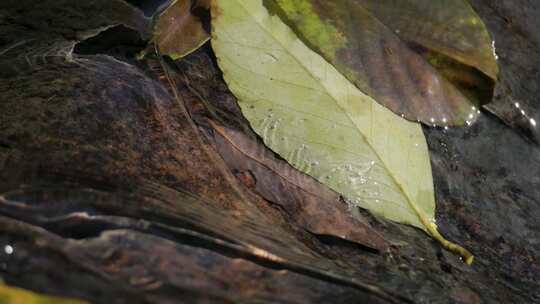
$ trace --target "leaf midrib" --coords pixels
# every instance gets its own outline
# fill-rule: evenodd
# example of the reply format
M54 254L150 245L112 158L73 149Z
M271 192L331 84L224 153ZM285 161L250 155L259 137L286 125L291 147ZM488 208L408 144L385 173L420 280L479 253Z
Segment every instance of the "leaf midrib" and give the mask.
M377 150L374 149L371 142L367 138L358 128L358 127L347 111L341 106L336 97L331 94L326 85L322 84L318 79L304 64L294 53L290 52L280 40L268 30L255 18L251 17L250 11L245 7L241 1L235 0L230 0L236 2L251 18L265 32L285 50L289 53L293 59L315 80L320 83L327 93L342 110L347 116L353 125L355 125L357 133L367 142L379 161L382 163L383 167L405 198L409 205L414 211L420 222L424 225L426 230L429 231L429 222L424 214L422 210L420 210L405 191L402 186L388 168L387 164L383 160L380 156ZM372 99L370 104L372 108L375 101ZM323 60L332 66L332 65L323 58ZM365 98L371 98L367 94Z

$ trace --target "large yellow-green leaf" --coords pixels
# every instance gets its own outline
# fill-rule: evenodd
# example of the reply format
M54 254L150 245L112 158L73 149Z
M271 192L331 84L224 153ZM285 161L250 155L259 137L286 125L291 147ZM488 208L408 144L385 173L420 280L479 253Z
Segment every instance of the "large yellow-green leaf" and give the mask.
M418 120L430 125L444 126L470 124L475 120L480 104L488 102L492 95L494 82L497 76L497 64L492 51L492 42L483 23L465 0L264 0L271 12L279 15L297 34L305 43L331 63L363 92L373 97L376 101L409 120Z
M0 281L0 304L84 304L88 302L70 299L48 296L43 295L29 291L18 288L12 287L6 285Z
M212 44L227 83L237 98L244 114L255 130L269 147L298 169L314 177L346 197L355 204L392 220L421 228L442 242L446 247L461 252L469 263L473 258L466 250L443 239L436 229L434 193L429 156L425 139L420 125L406 120L394 114L360 91L321 56L311 50L276 16L271 16L261 0L219 0L212 3Z

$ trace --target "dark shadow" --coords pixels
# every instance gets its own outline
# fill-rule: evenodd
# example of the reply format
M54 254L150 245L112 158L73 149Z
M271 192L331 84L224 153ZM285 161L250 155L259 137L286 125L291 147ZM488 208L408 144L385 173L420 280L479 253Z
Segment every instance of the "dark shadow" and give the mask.
M75 46L74 53L82 55L87 55L104 54L112 56L120 60L126 60L134 59L138 53L142 51L146 46L147 42L141 39L137 31L128 28L122 25L120 25L108 29L93 37L79 43Z
M143 11L146 16L151 16L155 13L163 6L168 4L168 3L173 0L126 0L126 3L127 2Z

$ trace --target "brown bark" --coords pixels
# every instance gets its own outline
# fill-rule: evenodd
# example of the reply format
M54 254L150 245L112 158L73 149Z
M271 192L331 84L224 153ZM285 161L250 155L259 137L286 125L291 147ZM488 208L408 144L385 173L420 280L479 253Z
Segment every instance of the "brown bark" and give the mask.
M14 248L13 254L0 253L0 277L9 284L56 295L72 296L98 303L408 303L528 303L539 301L540 253L538 222L540 215L540 154L537 147L491 116L483 115L473 128L448 130L426 129L432 160L438 201L438 225L444 235L474 252L477 262L469 267L418 229L377 218L360 209L354 218L342 197L295 170L261 144L242 117L213 60L209 46L176 63L156 58L137 62L133 57L136 51L144 48L150 20L122 1L7 1L0 3L0 249L8 244ZM511 60L504 60L504 54L511 54L512 38L501 37L500 49L502 70L507 72L499 87L505 99L521 93L532 106L536 97L524 94L513 80L524 78L527 71ZM495 33L503 20L495 14L484 13L501 9L482 1L472 1ZM538 61L536 52L524 54ZM523 32L524 41L534 40ZM70 50L82 39L75 53Z

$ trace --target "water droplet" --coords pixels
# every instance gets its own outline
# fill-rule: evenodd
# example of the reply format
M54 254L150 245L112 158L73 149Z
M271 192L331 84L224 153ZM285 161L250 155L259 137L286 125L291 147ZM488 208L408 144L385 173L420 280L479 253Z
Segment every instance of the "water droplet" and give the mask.
M5 245L4 248L5 253L9 255L13 254L14 250L14 248L10 245Z
M516 108L520 108L520 106L519 102L515 102L515 104L514 104Z
M526 115L525 111L523 110L520 111L522 115Z
M536 127L537 123L536 123L535 119L532 118L529 120L531 125L535 127Z
M494 39L492 42L492 49L493 55L496 61L497 59L498 61L499 57L496 52L496 47Z

